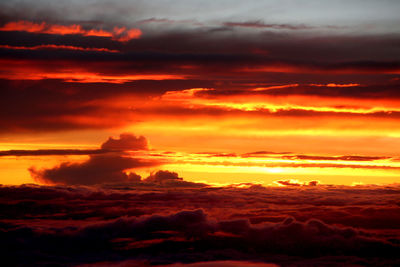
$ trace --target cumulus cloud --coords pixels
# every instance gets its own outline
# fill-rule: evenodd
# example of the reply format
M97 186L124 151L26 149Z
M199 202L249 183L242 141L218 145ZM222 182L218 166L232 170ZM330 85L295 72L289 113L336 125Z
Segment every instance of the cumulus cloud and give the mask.
M180 177L179 178L178 173L174 172L160 170L155 173L151 174L146 180L147 182L151 182L162 183L168 181L181 181L184 179Z
M90 185L102 183L129 182L134 181L132 182L140 181L140 176L133 174L127 174L123 172L126 169L157 165L156 163L139 159L132 158L116 155L103 155L99 156L90 156L89 160L82 163L74 163L68 162L62 163L58 166L48 169L38 170L34 168L30 168L29 170L32 176L36 181L44 183L66 184L73 185Z
M136 136L131 133L123 133L117 138L110 137L102 144L100 149L90 150L39 150L27 151L23 150L19 151L0 151L0 156L5 156L14 155L18 156L31 155L88 155L89 159L82 162L64 162L51 168L38 169L34 167L29 168L29 172L35 181L46 184L81 185L120 184L134 183L137 185L144 185L147 187L186 187L193 188L206 187L207 184L184 181L176 172L172 172L165 170L154 171L150 176L142 180L141 176L133 172L128 172L128 170L146 167L155 167L163 164L163 159L153 159L145 156L135 157L130 154L131 151L148 150L148 143L146 138L142 136Z
M101 145L101 148L107 150L117 150L121 151L132 150L147 150L148 148L148 144L146 138L142 136L137 137L134 135L130 133L121 133L119 139L114 139L113 137L109 137L109 139Z
M65 162L52 168L39 170L33 167L29 169L32 177L37 181L42 183L76 185L90 185L106 183L140 182L141 177L134 173L125 173L124 170L135 168L155 166L160 165L160 162L143 158L134 158L125 153L126 151L139 150L148 150L146 138L142 136L138 137L130 133L123 133L118 140L111 137L105 142L101 146L100 150L103 154L98 155L94 154L89 156L89 159L81 163Z

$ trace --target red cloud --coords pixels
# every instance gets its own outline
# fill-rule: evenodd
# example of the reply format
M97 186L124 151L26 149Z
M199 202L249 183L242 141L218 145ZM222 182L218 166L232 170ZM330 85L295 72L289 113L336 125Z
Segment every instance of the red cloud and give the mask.
M126 42L132 39L136 39L140 37L142 33L140 29L128 29L125 27L114 27L112 31L108 31L101 29L85 29L80 25L77 24L67 25L50 24L45 22L38 23L27 21L18 21L14 22L10 22L0 27L0 31L20 31L34 33L54 34L61 35L73 34L78 35L87 36L108 37L114 40L122 42Z

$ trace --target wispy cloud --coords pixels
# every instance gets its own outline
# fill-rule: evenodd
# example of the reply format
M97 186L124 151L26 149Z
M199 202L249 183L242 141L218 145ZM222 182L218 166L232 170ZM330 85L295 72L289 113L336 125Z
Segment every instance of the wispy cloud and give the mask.
M111 31L100 29L84 29L81 25L75 24L70 25L50 24L45 22L37 23L29 21L16 21L14 22L9 22L4 25L0 27L0 31L18 31L34 33L54 34L59 35L74 35L91 36L112 38L114 40L124 42L134 39L139 38L142 34L139 29L128 29L125 27L116 27Z
M302 24L298 25L290 24L285 24L265 23L261 20L257 20L255 21L234 22L224 22L223 25L229 27L239 27L250 28L275 29L296 30L305 30L314 29L315 27L307 25Z

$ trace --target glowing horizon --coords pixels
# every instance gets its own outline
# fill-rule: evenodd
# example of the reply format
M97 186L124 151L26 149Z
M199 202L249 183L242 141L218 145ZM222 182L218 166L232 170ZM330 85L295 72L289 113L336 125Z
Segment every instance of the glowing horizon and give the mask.
M250 0L246 1L232 0L89 0L8 0L0 2L0 235L1 266L112 266L211 267L356 266L400 266L400 0Z

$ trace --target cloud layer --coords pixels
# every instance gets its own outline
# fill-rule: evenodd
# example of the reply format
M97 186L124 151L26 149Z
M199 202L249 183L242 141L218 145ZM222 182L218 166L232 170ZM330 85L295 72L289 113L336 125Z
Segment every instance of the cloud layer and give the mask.
M104 264L133 263L140 265L149 264L196 263L210 261L238 261L245 266L251 263L274 263L280 266L296 264L301 266L320 265L358 265L369 266L398 264L400 219L397 215L399 208L398 198L399 186L365 186L351 187L322 185L309 187L267 188L258 186L242 187L205 188L185 190L142 186L105 188L24 186L14 187L2 186L0 190L2 212L0 228L3 241L1 245L7 259L16 264L62 264L66 265L92 263ZM227 266L238 266L233 262L226 262Z

